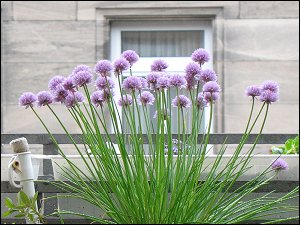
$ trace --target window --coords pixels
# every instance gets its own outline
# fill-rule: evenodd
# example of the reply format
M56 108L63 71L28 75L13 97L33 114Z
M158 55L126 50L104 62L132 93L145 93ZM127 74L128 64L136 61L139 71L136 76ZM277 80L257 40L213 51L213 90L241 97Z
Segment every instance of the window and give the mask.
M145 77L149 72L151 63L157 58L161 58L167 61L169 65L167 71L171 73L178 73L183 74L186 65L191 61L190 56L193 51L199 47L204 48L212 55L212 38L211 21L205 21L201 20L197 21L193 20L177 21L169 21L165 20L159 21L113 21L111 25L111 60L113 61L120 57L120 54L124 51L129 49L134 50L139 54L140 59L132 68L134 75ZM186 113L187 129L191 129L191 122L190 115ZM212 60L203 66L203 68L212 68ZM205 123L207 122L209 109L206 108L204 119ZM173 124L172 131L177 134L177 124ZM150 107L150 113L154 116L155 107ZM177 117L177 110L172 111L175 120ZM124 73L124 78L129 75L129 72ZM116 98L120 98L120 93L116 93ZM202 130L206 126L202 122L203 125ZM175 90L172 96L175 97Z

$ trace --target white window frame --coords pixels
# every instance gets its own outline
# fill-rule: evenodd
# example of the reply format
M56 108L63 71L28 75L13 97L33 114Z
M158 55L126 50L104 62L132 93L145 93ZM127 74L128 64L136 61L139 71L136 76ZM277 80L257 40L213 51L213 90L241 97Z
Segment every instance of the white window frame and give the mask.
M145 20L133 21L129 20L121 21L112 21L111 25L110 34L110 51L111 61L114 61L119 58L122 52L121 45L121 31L156 31L160 30L165 31L181 31L188 30L186 31L194 30L192 31L199 30L204 31L204 48L207 50L211 57L210 61L202 66L203 69L213 69L213 43L212 20L180 20L182 21L162 20L158 21L152 20L151 21ZM138 76L146 76L150 71L150 66L155 59L160 58L166 60L169 65L167 71L171 73L174 72L184 73L185 66L191 61L191 57L140 57L139 61L132 66L133 75ZM209 111L209 106L205 110L204 118L205 122L205 129L208 125ZM121 96L119 89L118 82L115 82L116 84L115 100L117 101ZM120 114L122 114L122 107L117 107ZM130 72L125 72L123 76L128 76Z

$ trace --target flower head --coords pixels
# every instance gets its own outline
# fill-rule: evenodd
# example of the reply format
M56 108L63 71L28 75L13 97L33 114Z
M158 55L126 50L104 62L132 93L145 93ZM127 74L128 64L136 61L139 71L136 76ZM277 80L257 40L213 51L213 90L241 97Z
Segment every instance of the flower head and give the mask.
M203 87L203 92L220 92L221 89L220 88L219 84L217 82L213 81L208 81L210 82L205 83Z
M220 96L219 92L204 92L204 96L203 94L204 100L208 103L210 102L215 103L220 97Z
M123 95L118 101L118 105L121 106L126 107L131 105L133 101L132 100L132 96L128 94L127 95Z
M54 100L55 102L59 102L63 103L68 95L69 95L69 92L68 91L64 89L62 85L58 85L60 86L57 86L56 90L53 94L54 96Z
M162 77L166 75L166 73L162 72L150 72L146 77L146 79L151 88L155 89L154 88L156 87L157 79L160 77Z
M95 107L101 106L102 107L105 101L103 94L103 90L99 91L95 91L91 96L91 100Z
M193 77L197 75L201 74L201 68L199 64L194 62L192 62L188 64L185 69L185 72L187 76L193 76Z
M80 71L78 72L72 76L73 80L73 82L75 85L80 87L85 85L91 82L92 80L92 74L88 71Z
M195 89L198 82L196 78L196 76L192 76L187 74L186 73L185 78L187 82L186 86L187 90L191 90Z
M55 76L51 79L50 80L48 84L48 86L49 90L53 92L54 91L56 91L57 86L61 85L65 80L65 77L58 75L56 76Z
M262 102L266 102L267 104L271 104L270 103L278 101L279 97L279 94L276 92L274 92L270 90L266 90L262 92L259 98L260 101Z
M36 95L31 92L26 92L22 94L19 99L19 105L24 106L27 108L30 106L31 107L33 107L35 103L37 100L37 99Z
M169 86L169 78L166 76L162 76L158 78L156 84L155 88L158 90L160 90L167 89Z
M204 97L203 93L199 93L197 97L197 104L198 108L202 109L207 106L207 102Z
M288 165L285 160L284 160L280 158L276 159L278 160L273 161L271 167L272 165L272 169L277 171L282 170L288 170Z
M130 65L128 61L124 58L120 58L118 59L114 62L114 65L115 71L118 75L119 74L123 71L129 69Z
M153 105L153 104L155 100L155 96L154 98L153 94L148 91L144 91L138 96L138 100L141 105L145 105L150 104L148 105Z
M74 83L73 79L70 75L70 77L66 78L62 84L64 88L65 89L69 91L73 92L77 91L75 89L76 87Z
M165 70L168 66L167 62L165 60L161 59L158 59L154 61L151 65L151 71L160 71L158 72Z
M204 69L200 75L199 74L199 79L202 83L206 83L210 81L217 81L217 77L216 73L212 70L208 69L205 70Z
M203 64L206 62L208 62L210 59L209 53L204 49L202 48L198 48L200 49L197 49L193 52L191 56L192 60L202 65Z
M81 64L83 65L79 65L74 68L72 72L72 75L70 76L72 76L79 72L83 71L87 71L91 73L92 73L91 68L89 66L85 65Z
M181 88L185 88L187 83L187 82L184 76L178 74L174 74L170 76L169 79L169 85L175 87Z
M143 84L140 77L134 76L129 76L131 77L127 77L123 82L123 83L122 87L126 90L133 91L137 90L141 90L143 88Z
M100 76L101 77L98 77L95 83L96 83L96 85L97 89L101 90L109 88L109 89L113 89L115 86L115 84L112 78L108 77L104 77Z
M113 66L111 62L107 60L101 60L99 61L98 61L94 68L94 71L98 74L102 76L106 76L113 70Z
M262 90L259 86L255 85L250 85L252 86L248 86L246 89L245 94L250 97L260 96L262 92Z
M53 101L53 96L50 92L46 91L42 91L38 93L37 96L37 103L39 107L47 105L52 103Z
M140 76L141 85L142 83L142 88L148 88L148 83L146 79L141 77Z
M84 95L80 92L77 92L73 93L69 93L65 100L64 104L69 108L74 107L78 101L79 104L79 102L83 102L84 100Z
M189 98L183 95L178 95L180 96L176 96L172 101L172 106L175 107L180 107L187 108L191 106L191 102Z
M279 92L279 87L278 83L270 80L263 82L263 84L261 86L262 91L264 91L268 90L273 92L277 92L275 93Z
M127 50L122 53L122 57L126 59L129 63L131 67L135 62L137 62L139 60L139 56L138 55L135 51L131 50Z

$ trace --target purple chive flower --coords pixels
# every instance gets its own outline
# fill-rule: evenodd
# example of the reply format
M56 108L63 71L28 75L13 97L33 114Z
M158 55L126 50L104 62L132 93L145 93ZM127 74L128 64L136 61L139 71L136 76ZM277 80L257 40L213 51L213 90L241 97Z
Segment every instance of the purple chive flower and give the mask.
M97 89L101 90L109 88L109 89L113 89L115 86L115 84L112 78L108 77L104 77L100 76L101 77L98 77L95 83L97 88Z
M206 83L210 81L217 81L217 77L216 73L212 70L208 69L204 70L203 70L199 76L199 80L203 83Z
M105 101L104 97L104 93L103 95L104 91L102 90L100 91L96 91L91 95L91 99L92 103L96 106L95 107L101 106L102 107Z
M219 92L205 92L203 96L205 101L208 103L209 102L215 103L220 97L220 96Z
M187 83L187 82L184 76L178 74L174 74L170 76L169 81L169 85L175 87L181 88L185 88Z
M260 96L262 92L262 90L259 86L255 85L250 85L252 86L248 86L245 91L245 94L250 97Z
M132 102L132 98L131 95L130 95L126 94L128 95L123 95L118 101L118 105L121 106L125 107L131 105L133 101Z
M122 87L126 90L130 91L141 90L143 88L143 84L140 77L134 76L129 76L131 77L127 77L123 82L123 83Z
M55 76L51 79L50 80L48 84L48 86L49 90L53 92L56 91L57 86L61 85L65 80L65 77L58 75L56 76Z
M288 170L288 165L285 160L284 160L280 158L276 159L278 160L273 161L271 166L273 170L279 171L280 170Z
M167 62L165 60L161 59L158 59L154 61L151 65L151 71L157 71L159 72L165 70L168 66Z
M201 74L201 68L199 64L194 62L192 62L188 64L185 69L185 72L187 76L191 76L193 77L197 75Z
M128 61L124 58L120 58L118 59L114 62L115 73L116 72L118 74L122 73L125 70L129 69L130 65Z
M166 75L166 73L162 72L150 72L146 77L146 79L150 87L150 88L154 89L156 86L157 80L158 78Z
M153 104L155 100L154 96L153 95L153 94L148 91L144 91L138 96L138 100L141 105L145 105L150 104L148 105L153 105Z
M203 92L220 92L221 88L220 90L220 87L217 82L213 81L208 81L210 82L205 83L203 87Z
M170 86L169 82L169 78L166 76L161 76L163 77L159 77L157 80L155 88L158 90L161 90L166 89Z
M187 97L183 95L178 95L180 96L176 96L172 101L172 106L174 107L178 107L189 108L191 106L191 102L188 97Z
M139 56L138 55L135 51L131 50L127 50L122 53L122 57L124 57L130 64L131 67L133 64L139 60Z
M92 74L88 71L80 71L78 72L72 76L73 80L73 82L75 85L80 87L85 85L91 82L92 80L92 76L93 78Z
M98 61L94 68L94 71L98 74L102 76L106 76L113 70L113 66L111 62L107 60L101 60L99 61Z
M200 49L197 49L193 52L191 56L192 60L200 64L201 65L205 64L204 63L209 61L210 59L209 53L204 49L202 48L198 48Z
M72 72L72 75L70 76L72 76L79 72L83 71L87 71L91 73L92 73L91 68L89 66L85 65L81 64L83 65L79 65L74 68Z
M75 89L76 87L73 81L73 79L70 75L70 77L66 78L62 84L64 88L65 89L69 91L73 92L77 91Z
M195 89L198 82L196 78L196 76L191 76L186 74L185 77L185 78L187 82L186 86L187 90L191 90Z
M53 101L53 96L50 92L46 91L42 91L38 93L37 96L37 102L39 103L37 103L39 107L47 105L52 103Z
M199 93L197 97L197 104L198 108L202 109L207 106L207 102L204 97L203 93Z
M276 92L274 92L270 90L266 90L264 91L263 91L259 97L259 99L261 102L265 102L269 104L273 102L274 102L278 101L279 97L279 94Z
M26 92L22 94L19 99L19 105L27 107L25 108L27 109L29 107L33 107L35 103L37 100L37 99L36 95L31 92Z
M148 88L148 84L146 79L141 77L140 79L142 86L142 88Z
M59 102L63 103L68 95L69 93L68 91L64 89L62 85L58 85L60 86L57 86L56 90L53 94L54 96L54 100L55 102Z
M83 102L84 100L84 95L80 92L77 92L73 93L69 93L65 100L64 104L69 108L74 107L78 101L79 104L79 102Z
M264 91L268 90L273 92L277 92L275 93L279 92L279 87L278 83L270 80L263 82L263 84L261 86L262 91Z

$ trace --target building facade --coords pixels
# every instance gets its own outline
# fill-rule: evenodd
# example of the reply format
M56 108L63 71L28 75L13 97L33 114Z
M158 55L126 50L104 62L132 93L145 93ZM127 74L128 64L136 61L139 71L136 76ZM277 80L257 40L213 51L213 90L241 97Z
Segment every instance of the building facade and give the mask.
M137 32L152 31L152 35L156 36L155 31L162 30L190 32L199 31L198 33L183 34L182 41L173 41L173 50L177 48L175 43L182 43L189 38L203 35L203 47L208 48L212 55L211 67L217 72L222 89L222 99L217 105L214 115L214 132L238 133L243 132L251 105L250 101L244 94L244 89L251 84L259 84L266 80L276 80L280 86L280 101L272 104L265 130L268 133L297 133L299 129L299 1L182 1L89 1L47 1L43 2L1 1L1 133L45 133L43 128L32 112L18 106L18 98L25 91L37 92L48 89L48 80L55 75L69 75L77 64L85 64L92 67L100 59L114 59L124 46L132 46L132 41L144 41L148 38L134 37ZM46 109L42 108L38 110L52 131L58 133L63 132ZM79 132L62 106L56 105L54 109L66 115L63 120L74 133ZM178 56L187 58L186 51L193 48L193 40L186 42L185 49ZM136 31L126 38L122 39L119 34L128 31ZM160 56L157 49L152 56ZM147 59L147 50L143 50ZM168 45L172 48L172 44L164 42ZM255 110L258 111L259 103ZM177 32L176 37L181 36ZM167 54L165 50L162 56Z

